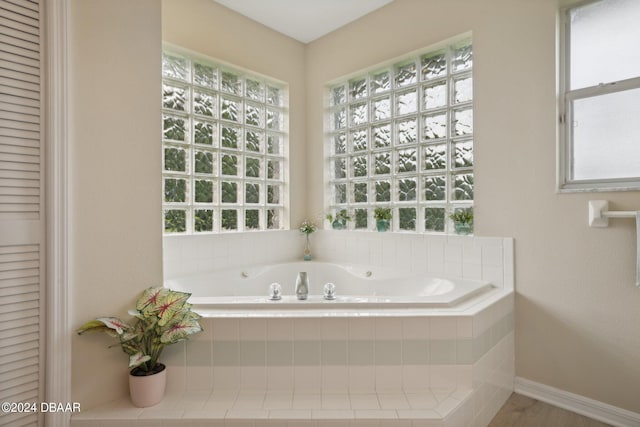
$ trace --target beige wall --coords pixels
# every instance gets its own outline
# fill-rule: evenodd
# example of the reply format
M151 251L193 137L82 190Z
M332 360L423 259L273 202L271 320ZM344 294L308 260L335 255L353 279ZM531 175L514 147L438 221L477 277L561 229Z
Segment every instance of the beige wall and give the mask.
M640 291L634 287L634 227L631 220L615 220L608 229L594 229L587 226L587 200L601 198L611 200L613 209L640 210L639 192L572 194L557 194L555 190L556 100L555 26L557 9L555 0L396 0L389 5L309 45L307 49L307 121L308 159L322 159L322 90L325 82L435 43L469 30L473 31L474 64L476 227L477 235L515 237L516 257L516 375L640 413L640 333ZM321 161L308 161L309 212L323 211L323 179Z
M73 296L71 318L72 327L76 328L86 321L99 316L119 315L127 319L126 311L132 307L139 291L149 286L162 284L161 197L161 131L160 94L161 40L160 3L155 0L72 0L70 4L69 38L70 134L70 285ZM72 401L80 402L83 409L122 396L126 391L128 356L118 348L106 348L113 342L103 335L74 336L72 356Z
M290 155L290 221L292 227L296 227L304 218L307 201L305 192L307 175L305 170L306 154L305 138L306 134L305 119L306 98L305 89L305 45L259 24L220 5L211 0L162 0L162 36L164 41L192 50L227 63L289 83L290 127L289 141Z
M640 291L634 287L634 228L629 220L615 220L609 229L590 229L586 223L588 198L610 199L613 209L640 209L639 192L559 195L555 191L555 34L556 0L399 0L305 47L206 0L189 0L193 21L186 27L173 27L167 18L178 22L186 17L176 9L177 0L163 0L164 36L174 43L290 83L291 131L292 225L323 210L322 145L322 89L324 82L471 30L474 40L476 179L476 226L478 235L516 237L516 375L640 413L640 333ZM161 281L160 150L160 2L153 0L72 0L70 29L71 49L71 252L72 320L74 327L96 315L125 314L140 289ZM126 356L117 349L105 349L107 340L100 336L74 338L73 359L73 400L82 402L84 408L126 393Z

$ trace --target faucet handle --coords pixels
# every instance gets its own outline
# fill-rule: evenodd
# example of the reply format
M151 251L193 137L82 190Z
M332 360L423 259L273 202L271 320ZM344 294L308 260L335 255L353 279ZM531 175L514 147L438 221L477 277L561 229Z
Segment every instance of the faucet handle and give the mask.
M270 285L270 300L280 300L281 298L281 294L282 290L280 284L276 282L275 282Z
M324 285L323 291L324 299L327 300L334 300L335 298L335 286L333 283L329 282Z

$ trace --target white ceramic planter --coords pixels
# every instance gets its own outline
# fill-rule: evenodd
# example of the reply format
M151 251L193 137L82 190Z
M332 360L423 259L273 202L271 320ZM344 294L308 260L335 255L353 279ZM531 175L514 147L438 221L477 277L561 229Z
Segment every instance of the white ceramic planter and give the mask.
M133 403L136 407L147 407L156 405L161 401L165 393L166 381L166 375L167 369L163 364L163 370L153 375L141 376L135 376L130 373L129 378L130 397Z

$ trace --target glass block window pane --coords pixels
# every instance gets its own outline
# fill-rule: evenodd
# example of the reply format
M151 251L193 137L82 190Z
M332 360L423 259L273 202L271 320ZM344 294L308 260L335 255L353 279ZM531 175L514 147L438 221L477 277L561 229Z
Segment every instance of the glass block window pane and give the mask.
M221 220L222 230L233 231L238 229L238 211L235 209L223 209L221 212Z
M413 143L417 141L417 118L412 118L410 119L404 120L397 122L396 126L397 128L397 144L408 144Z
M350 122L351 126L356 126L364 124L368 121L368 109L366 103L358 103L360 104L355 104L350 107Z
M375 202L387 202L391 201L391 181L375 181Z
M347 143L346 134L344 133L339 133L333 137L334 144L333 147L334 148L333 153L336 154L342 154L346 153L347 149Z
M267 212L267 229L281 229L281 222L282 210L280 209L268 209Z
M430 201L440 201L445 200L446 192L446 176L430 176L425 178L424 186L425 196L425 200Z
M263 150L264 132L258 131L251 131L247 130L245 137L245 147L246 151L255 152L262 152ZM270 152L272 154L279 154L279 152L274 153Z
M396 66L395 71L395 82L397 87L401 87L413 84L417 81L417 75L416 66L414 62L404 65Z
M265 93L264 84L261 82L250 79L246 79L246 97L253 100L259 101L263 101Z
M453 161L454 167L458 168L473 167L473 141L461 141L453 144L453 153L454 157Z
M212 146L217 140L217 124L208 122L204 122L194 121L194 143L196 144Z
M221 74L221 91L229 93L235 95L240 95L242 92L242 82L239 76L231 72L223 71Z
M402 230L415 231L416 227L416 208L398 208L399 220L399 228Z
M442 81L432 84L423 86L423 95L424 109L428 109L441 108L447 106L447 85L446 81Z
M368 227L368 213L367 209L355 209L354 214L355 212L355 229L367 229Z
M163 208L164 228L166 233L204 233L209 232L281 229L288 225L284 215L287 211L285 194L286 158L288 135L288 89L281 84L226 65L220 66L215 60L195 59L190 54L170 52L168 47L162 58L163 184ZM341 149L347 154L347 120L346 90L343 84L344 124L345 131ZM345 158L346 168L350 159Z
M164 149L164 171L186 172L186 158L187 154L186 150L180 148L168 147Z
M162 64L162 69L163 77L170 78L170 79L187 80L189 75L189 70L188 61L186 58L176 55L167 53L163 53Z
M260 184L254 183L245 183L245 203L254 204L260 203Z
M398 186L397 193L398 201L412 201L416 200L417 191L417 187L416 178L407 178L405 179L401 179L397 181Z
M425 231L430 231L443 232L445 229L445 208L425 208L424 211Z
M256 230L260 229L260 211L256 209L247 209L245 212L245 230Z
M241 102L230 98L223 97L221 100L221 108L220 112L222 119L237 122L241 122Z
M217 99L215 95L207 92L194 91L193 110L195 114L212 117L214 117Z
M283 153L283 139L281 135L273 134L269 134L267 138L267 154L280 155Z
M329 103L326 109L327 141L329 188L327 195L328 210L333 212L345 209L354 217L353 229L375 228L369 217L377 206L391 209L393 230L412 232L448 232L452 225L445 218L456 209L472 208L473 202L473 57L471 40L460 39L439 50L425 51L413 56L396 60L327 87Z
M385 72L378 73L373 75L371 83L372 93L373 94L381 93L387 91L391 88L391 78L389 72L385 71Z
M185 111L187 106L187 99L188 93L186 87L182 87L168 84L163 84L163 108L170 109L178 111Z
M447 164L446 151L446 144L436 144L434 145L429 145L424 147L423 150L424 168L428 171L434 170L445 169Z
M262 171L262 162L260 158L245 157L245 172L244 174L246 176L244 177L257 178L261 177Z
M367 88L366 79L356 79L358 80L351 81L349 85L350 91L350 99L358 99L366 97L368 94Z
M279 204L280 202L280 187L277 185L267 185L267 203L270 204Z
M163 138L166 140L170 140L184 142L186 141L187 134L186 129L187 125L187 121L182 118L167 116L165 115L163 118Z
M213 231L213 210L209 209L194 209L194 232L209 232Z
M473 89L472 84L472 79L471 75L466 77L462 77L454 80L453 84L454 86L454 103L460 103L467 102L472 100L472 93Z
M337 204L346 203L347 199L347 195L346 184L338 184L334 186L335 194L334 192L335 202Z
M182 203L186 202L187 194L187 183L186 179L172 178L165 178L164 183L164 201L168 203Z
M275 106L282 106L283 102L283 97L282 90L279 88L271 86L267 86L267 104Z
M399 150L396 153L396 172L399 174L410 172L416 172L417 168L417 148L409 148L411 149Z
M372 128L374 141L375 141L374 146L375 148L379 148L388 147L391 145L391 125L387 124L388 125L384 125L376 126Z
M353 149L354 152L360 151L367 150L368 146L368 133L367 129L360 129L351 132L351 136Z
M181 209L166 209L164 212L164 231L167 233L181 233L186 231L186 211Z
M417 93L416 89L411 89L413 90L404 91L396 94L396 115L402 115L414 113L417 111Z
M214 89L217 89L217 70L215 67L203 64L197 63L197 61L194 65L194 84Z
M457 136L470 135L473 131L473 112L471 108L466 109L454 111L453 116L453 126L455 130L455 135Z
M223 154L221 157L221 174L229 176L237 176L239 171L238 168L238 156L230 154Z
M391 102L389 97L383 97L385 98L380 98L372 100L372 108L373 112L372 116L372 120L376 121L389 119L391 116Z
M353 157L352 162L352 177L366 177L368 173L367 162L367 156L359 156L357 157Z
M212 174L214 169L214 155L212 152L200 151L195 151L194 168L194 172L198 174Z
M358 183L353 183L353 199L354 203L366 203L368 200L368 182L360 182Z
M240 148L241 138L241 129L236 127L228 126L223 126L221 133L221 146L224 148Z
M469 69L472 67L472 49L470 45L464 45L464 44L454 49L453 54L453 70L457 71Z
M424 80L432 79L440 77L445 76L447 72L447 61L445 52L438 52L425 55L421 58L422 76Z
M195 203L213 203L213 193L214 185L213 181L209 180L194 180L194 187L195 195L194 197Z
M264 119L264 113L265 109L263 106L247 103L245 111L245 124L258 127L263 127Z
M346 102L346 90L344 85L340 85L342 86L335 87L331 89L331 101L332 105L338 105L342 104Z
M454 177L454 194L456 200L473 200L473 174L455 174Z
M223 180L221 187L221 199L222 203L238 203L238 184L235 182L224 182Z
M423 139L438 139L447 137L447 116L446 113L430 115L423 116Z

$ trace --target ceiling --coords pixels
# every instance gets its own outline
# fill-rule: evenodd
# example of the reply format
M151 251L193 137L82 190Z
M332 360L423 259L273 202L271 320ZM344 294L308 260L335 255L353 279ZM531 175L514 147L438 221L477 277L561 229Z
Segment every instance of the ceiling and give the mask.
M272 29L304 43L308 43L349 23L393 1L394 0L213 0Z

